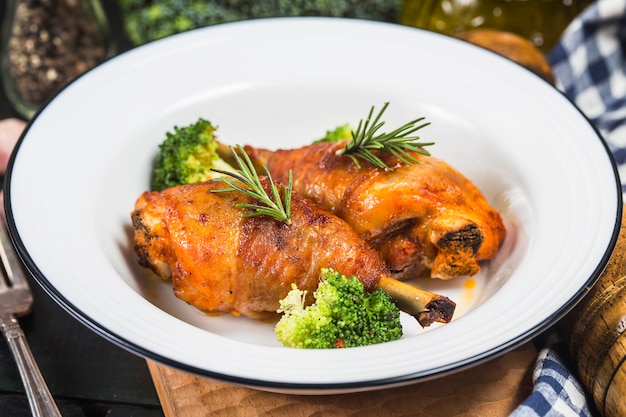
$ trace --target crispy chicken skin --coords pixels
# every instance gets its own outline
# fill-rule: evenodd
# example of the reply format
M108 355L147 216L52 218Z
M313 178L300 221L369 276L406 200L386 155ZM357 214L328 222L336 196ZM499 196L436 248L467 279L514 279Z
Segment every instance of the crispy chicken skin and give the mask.
M293 171L294 189L303 196L320 204L344 220L367 242L376 249L386 263L394 278L403 279L422 276L444 279L476 274L480 269L479 261L493 259L507 234L500 214L491 207L479 189L461 173L443 161L431 156L413 154L421 163L407 166L390 154L378 154L393 171L377 168L363 160L359 169L349 157L336 154L345 146L345 142L321 142L300 148L272 151L246 146L246 151L257 167L266 166L277 181L286 181L289 170Z
M171 278L176 296L202 310L209 312L226 312L260 318L276 312L280 300L286 296L293 282L310 293L318 286L321 267L333 268L343 274L357 276L370 291L376 288L380 277L389 274L376 252L371 248L343 221L319 206L295 194L292 198L292 224L288 226L267 216L243 218L244 209L234 207L238 203L256 203L240 192L214 193L210 190L226 187L223 183L210 181L202 183L173 187L160 192L145 192L137 200L131 215L134 231L135 250L140 264L167 280Z

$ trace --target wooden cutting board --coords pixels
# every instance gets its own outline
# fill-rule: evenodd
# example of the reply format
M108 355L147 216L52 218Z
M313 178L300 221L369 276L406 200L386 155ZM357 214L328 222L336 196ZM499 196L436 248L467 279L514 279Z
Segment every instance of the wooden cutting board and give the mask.
M385 389L368 392L321 396L291 395L267 392L212 380L185 373L148 360L148 366L166 417L246 417L261 416L284 417L345 417L349 416L388 417L402 416L421 417L506 417L532 392L531 374L538 352L532 343L528 343L514 350L489 361L463 371L433 380L396 388Z

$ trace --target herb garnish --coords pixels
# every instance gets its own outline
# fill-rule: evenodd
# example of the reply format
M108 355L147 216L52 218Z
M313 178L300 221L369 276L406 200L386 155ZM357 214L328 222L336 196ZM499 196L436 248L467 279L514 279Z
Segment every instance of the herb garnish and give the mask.
M231 145L230 148L239 167L235 172L231 172L214 169L215 171L225 175L224 177L215 178L214 181L224 182L230 187L211 191L214 192L222 192L239 191L256 200L262 204L235 204L235 207L242 208L251 209L252 211L243 215L244 218L267 215L288 225L291 225L291 201L293 185L292 174L291 169L289 172L288 186L281 184L279 193L278 187L273 180L269 171L266 166L263 166L270 185L271 197L266 191L263 186L251 160L244 150L241 145L237 145L237 150L243 155L243 159Z
M424 117L413 120L388 133L377 133L386 122L378 122L390 103L386 102L373 121L374 105L371 109L367 118L359 122L356 132L352 132L352 138L343 149L339 150L337 154L349 156L359 169L360 167L357 157L365 160L380 168L390 171L394 170L386 164L373 151L387 152L395 156L409 166L420 161L407 152L412 151L428 156L431 154L421 147L435 144L432 142L416 142L420 136L409 136L414 132L430 124L428 121L416 126Z

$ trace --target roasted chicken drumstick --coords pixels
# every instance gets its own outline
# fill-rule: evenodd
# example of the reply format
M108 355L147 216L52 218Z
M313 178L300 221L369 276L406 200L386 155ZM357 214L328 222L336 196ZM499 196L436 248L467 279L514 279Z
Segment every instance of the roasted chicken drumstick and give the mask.
M386 263L394 278L403 279L429 275L434 278L449 279L459 276L476 274L480 268L479 261L493 259L507 234L501 216L487 201L479 189L457 170L436 157L410 153L421 162L410 165L401 162L393 155L380 152L379 156L392 170L385 170L363 161L360 168L347 156L338 154L347 142L321 142L300 148L273 151L246 146L245 150L257 167L266 166L277 181L286 181L289 170L293 172L294 190L321 205L344 220L369 244L377 250Z
M234 206L239 203L251 203L251 198L239 192L211 192L226 186L222 182L209 181L169 188L161 192L145 192L139 197L131 214L134 231L135 248L140 264L167 280L171 278L176 296L199 309L210 312L225 312L259 318L274 314L293 283L310 294L318 286L321 267L332 268L347 276L354 275L362 281L366 289L386 288L402 309L415 316L422 326L451 320L456 305L447 298L392 279L385 265L376 252L354 232L349 225L320 206L294 193L291 200L291 224L287 225L266 216L242 218L243 209ZM267 182L263 176L264 188Z

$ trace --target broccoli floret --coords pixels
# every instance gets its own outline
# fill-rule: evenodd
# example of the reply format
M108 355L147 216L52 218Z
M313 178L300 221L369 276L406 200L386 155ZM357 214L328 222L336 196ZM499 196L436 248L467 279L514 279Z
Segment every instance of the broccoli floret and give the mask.
M313 142L315 143L320 142L336 142L344 140L352 139L353 130L350 124L348 123L343 125L339 126L333 130L327 131L324 137Z
M121 10L126 33L133 44L137 45L192 29L222 23L249 19L291 16L321 16L354 18L392 22L397 24L402 4L402 0L339 0L333 1L317 0L142 0L117 0Z
M158 191L174 186L204 181L222 175L211 170L216 169L233 172L233 168L217 154L218 145L214 133L216 129L209 121L200 118L197 122L185 127L175 126L173 132L167 132L165 140L159 145L159 152L155 160L152 183L152 189Z
M292 289L280 303L279 313L283 314L275 327L275 332L279 341L285 346L297 348L319 349L363 346L391 341L399 339L403 334L400 318L400 311L388 294L381 289L370 292L365 291L363 284L355 277L347 277L332 269L322 269L320 282L313 294L315 301L312 305L305 306L306 291L299 290L293 283Z

